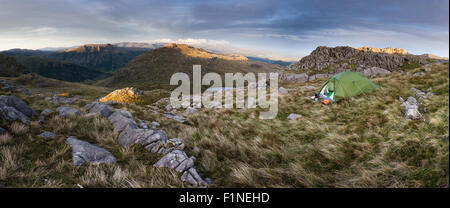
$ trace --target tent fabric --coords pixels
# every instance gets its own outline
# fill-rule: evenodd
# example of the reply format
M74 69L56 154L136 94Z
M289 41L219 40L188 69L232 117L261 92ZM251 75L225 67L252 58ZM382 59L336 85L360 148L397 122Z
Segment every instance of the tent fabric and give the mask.
M342 72L335 75L329 78L327 82L322 86L319 92L321 96L330 97L327 95L333 94L332 99L335 102L341 99L346 98L373 91L375 89L379 87L366 78L362 73L350 71L345 71L347 72Z

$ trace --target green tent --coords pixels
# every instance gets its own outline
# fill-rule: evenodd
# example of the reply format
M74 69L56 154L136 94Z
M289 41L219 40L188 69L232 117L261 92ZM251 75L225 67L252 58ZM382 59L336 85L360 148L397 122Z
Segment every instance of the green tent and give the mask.
M347 71L336 74L328 79L328 80L321 88L319 94L320 98L329 100L333 102L337 101L341 99L346 98L373 91L375 89L379 87L369 80L362 74L358 72Z

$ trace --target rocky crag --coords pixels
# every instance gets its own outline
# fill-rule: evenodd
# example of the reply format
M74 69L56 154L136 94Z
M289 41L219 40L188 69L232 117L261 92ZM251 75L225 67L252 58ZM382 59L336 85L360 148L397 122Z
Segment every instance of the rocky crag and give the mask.
M390 48L382 49L366 47L358 48L354 48L346 46L341 46L332 48L321 46L314 50L311 54L303 58L298 62L287 67L288 70L294 70L304 72L310 74L321 73L325 72L330 73L335 73L345 71L362 71L367 68L372 67L377 67L385 69L389 71L396 71L409 64L420 65L426 63L425 59L419 56L411 55L402 49L394 49Z

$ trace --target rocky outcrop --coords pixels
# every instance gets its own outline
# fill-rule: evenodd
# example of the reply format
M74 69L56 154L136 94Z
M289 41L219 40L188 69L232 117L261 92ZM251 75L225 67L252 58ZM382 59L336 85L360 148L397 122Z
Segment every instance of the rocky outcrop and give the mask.
M298 62L289 66L288 69L293 70L298 70L303 72L326 71L330 73L336 73L344 71L362 71L367 68L372 67L377 67L389 70L390 71L397 71L403 64L412 62L417 63L425 63L422 57L400 53L395 53L375 52L372 50L361 50L346 46L341 46L333 48L321 46L314 50L311 54L303 58Z
M124 88L122 89L118 89L112 92L98 101L102 102L106 102L111 101L119 103L140 103L143 101L142 98L143 92L135 88Z
M104 163L108 164L115 163L116 159L110 152L105 149L96 146L89 143L85 141L80 140L72 136L66 139L66 143L72 147L72 154L73 164L76 166L80 166L85 163L98 164Z
M68 117L81 115L81 112L77 109L70 107L59 107L56 109L59 113L59 116L62 117Z
M168 138L167 134L162 130L158 129L160 125L158 122L152 122L149 127L145 121L138 120L138 124L135 122L131 113L125 110L118 110L108 117L114 128L114 133L118 135L117 142L122 146L127 147L136 144L142 145L147 151L164 155L158 162L153 165L156 167L165 167L174 169L179 172L183 173L182 180L190 184L195 187L200 186L207 186L207 183L202 179L193 166L195 158L193 157L189 158L183 150L185 146L183 140L179 138Z

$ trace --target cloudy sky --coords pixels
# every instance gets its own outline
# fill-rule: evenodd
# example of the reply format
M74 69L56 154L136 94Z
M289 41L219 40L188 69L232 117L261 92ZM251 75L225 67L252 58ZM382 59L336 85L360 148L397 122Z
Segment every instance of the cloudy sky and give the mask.
M292 0L222 0L218 1L210 0L199 1L185 0L52 0L0 0L0 50L15 48L29 48L34 49L48 47L73 46L88 43L111 43L127 41L144 42L152 42L156 40L195 43L202 43L264 51L275 54L280 57L290 57L297 58L306 55L319 45L332 46L348 45L357 47L361 46L384 47L390 46L403 48L414 54L430 53L447 57L449 52L449 0L375 0L371 1L359 0L316 0L312 1Z

